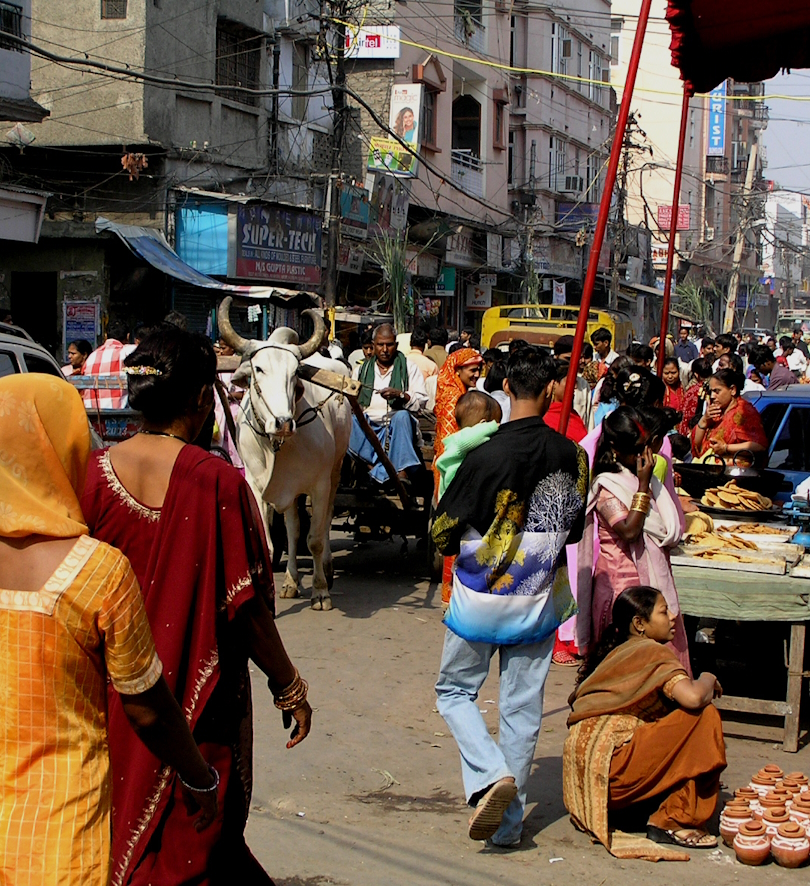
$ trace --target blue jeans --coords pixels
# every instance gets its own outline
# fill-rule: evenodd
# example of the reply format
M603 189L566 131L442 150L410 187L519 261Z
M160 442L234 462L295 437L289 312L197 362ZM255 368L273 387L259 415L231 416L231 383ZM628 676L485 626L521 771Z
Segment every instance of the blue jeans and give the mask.
M415 418L406 410L394 410L389 413L389 421L387 426L372 420L366 415L368 422L382 444L392 464L397 472L421 465L421 460L415 446ZM379 483L386 483L389 478L384 466L378 462L377 454L358 424L357 419L353 416L349 448L350 452L372 466L370 476Z
M439 677L436 686L438 709L453 734L459 748L465 794L469 804L499 780L510 776L515 778L519 792L506 811L500 827L491 839L496 844L509 845L520 839L526 798L526 787L541 726L544 684L549 670L554 643L554 634L539 643L498 647L490 644L468 642L448 629L445 638ZM498 743L491 736L477 704L478 694L489 672L491 659L497 650L499 654L499 699L500 719Z

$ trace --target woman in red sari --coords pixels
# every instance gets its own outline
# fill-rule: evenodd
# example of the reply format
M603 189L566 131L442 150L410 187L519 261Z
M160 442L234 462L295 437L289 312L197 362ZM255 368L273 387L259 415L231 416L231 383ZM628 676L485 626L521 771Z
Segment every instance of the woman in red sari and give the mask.
M434 460L433 464L435 497L437 499L440 486L440 477L435 461L444 451L443 439L459 430L455 417L455 410L458 400L469 390L474 389L480 376L483 359L479 353L471 348L459 348L448 356L438 375L436 401L434 412L436 416L436 428L434 442ZM442 587L442 602L445 609L449 604L452 586L452 567L455 557L444 557Z
M702 415L705 401L704 395L704 387L713 373L711 361L705 358L696 358L690 366L691 383L685 390L681 421L677 430L682 436L690 437L692 429L697 419Z
M677 357L667 357L664 362L662 370L662 380L665 385L664 407L670 408L682 416L684 409L685 392L680 380L680 367Z
M730 463L738 453L745 452L755 461L767 451L768 441L759 414L755 408L740 396L744 385L744 376L731 369L719 369L709 381L710 400L705 414L695 426L692 432L692 449L695 456L700 457L711 451Z
M216 359L209 340L172 326L150 335L125 361L131 405L144 414L143 428L136 436L93 456L81 505L92 535L119 548L129 557L142 589L146 610L169 687L179 701L205 760L220 773L219 797L222 813L211 827L198 834L184 805L177 776L139 743L113 692L109 695L109 741L113 778L112 884L218 884L228 878L241 884L268 884L272 882L247 849L243 835L251 796L252 728L248 656L264 671L287 726L297 721L288 748L298 743L310 732L311 710L306 701L306 685L288 658L274 623L272 570L261 520L249 489L237 469L189 442L197 436L211 410Z

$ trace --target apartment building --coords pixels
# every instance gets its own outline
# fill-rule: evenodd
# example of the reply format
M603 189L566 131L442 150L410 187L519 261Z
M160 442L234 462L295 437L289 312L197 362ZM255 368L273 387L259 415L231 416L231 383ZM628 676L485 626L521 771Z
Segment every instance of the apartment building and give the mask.
M216 295L168 276L132 255L132 244L114 228L98 233L97 220L161 231L189 265L207 274L255 285L310 285L320 277L320 235L316 254L304 257L318 271L301 280L280 262L240 264L244 278L231 275L237 216L263 212L273 223L320 227L330 165L330 105L312 49L318 34L317 5L309 0L263 0L251 4L235 0L175 0L32 0L30 35L33 44L65 57L98 61L147 76L134 78L78 65L55 64L37 56L23 56L31 65L31 96L51 113L42 123L27 123L29 146L23 151L10 140L0 149L5 179L18 186L42 188L50 193L39 246L0 257L3 297L19 322L32 324L41 339L56 349L62 338L65 302L97 303L103 317L112 304L133 319L155 320L173 303L192 315L197 326L204 328ZM302 92L297 96L271 94L274 86ZM28 295L37 291L36 308Z
M810 245L810 198L803 194L779 188L767 191L764 210L765 224L761 232L762 248L762 273L770 292L783 308L793 310L803 306L808 296L808 278L810 274L810 263L807 258Z
M602 193L604 170L611 146L615 104L607 81L610 47L610 3L605 0L574 0L563 7L519 2L512 7L510 19L510 62L517 70L512 74L510 117L508 180L513 206L524 226L524 247L529 253L526 264L531 264L539 279L540 301L550 301L553 282L564 283L567 302L577 304L588 259L588 247ZM600 283L595 302L599 303L604 290Z

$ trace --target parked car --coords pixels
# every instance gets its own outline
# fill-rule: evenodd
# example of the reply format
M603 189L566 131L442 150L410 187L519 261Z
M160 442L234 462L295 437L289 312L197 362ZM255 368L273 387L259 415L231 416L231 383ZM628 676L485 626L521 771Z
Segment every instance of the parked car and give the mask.
M765 431L769 441L767 467L783 474L795 490L798 484L810 476L810 385L797 384L778 391L750 392L743 395L760 413ZM782 493L779 498L788 498L790 493Z
M62 378L63 374L59 365L51 354L43 347L32 340L29 335L18 327L11 327L7 324L0 324L4 328L0 329L0 377L12 374L31 372L51 374ZM9 328L16 330L13 334L5 331Z

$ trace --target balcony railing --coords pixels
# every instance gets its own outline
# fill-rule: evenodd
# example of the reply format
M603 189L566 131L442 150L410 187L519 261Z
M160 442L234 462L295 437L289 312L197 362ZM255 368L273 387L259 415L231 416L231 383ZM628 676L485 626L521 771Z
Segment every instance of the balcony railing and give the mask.
M470 149L451 149L451 170L452 180L468 194L480 197L484 197L484 184L483 163L479 158L473 155Z

